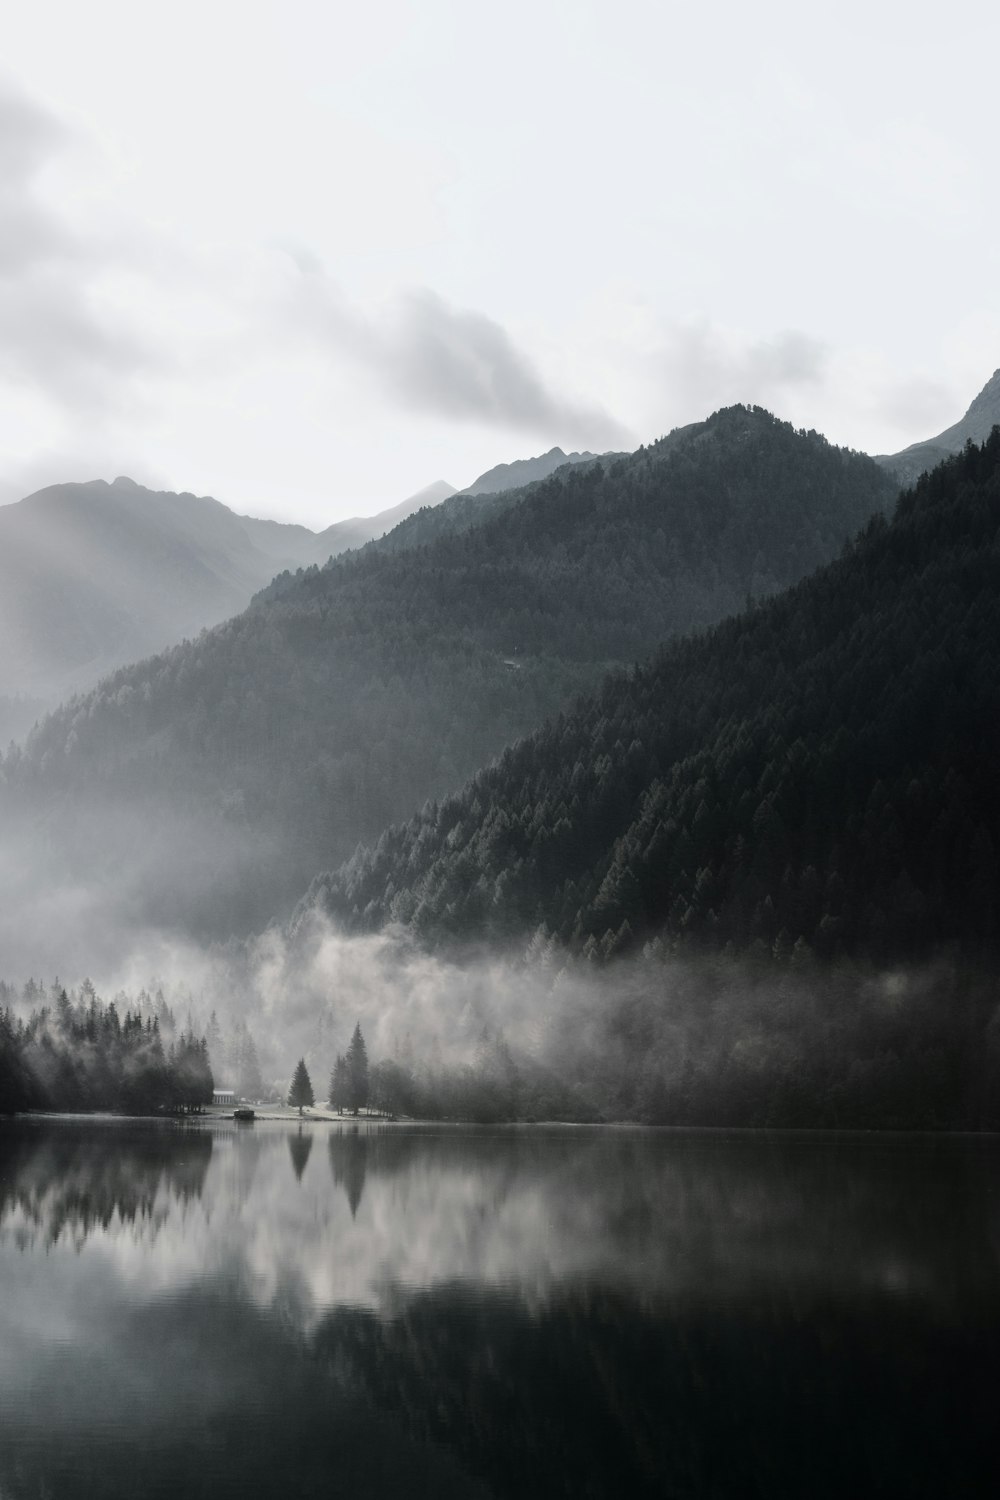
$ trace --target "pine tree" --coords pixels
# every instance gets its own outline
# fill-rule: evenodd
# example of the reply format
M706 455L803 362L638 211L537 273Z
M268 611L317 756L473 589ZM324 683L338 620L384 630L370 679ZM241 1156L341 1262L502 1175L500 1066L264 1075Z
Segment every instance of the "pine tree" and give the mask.
M346 1059L348 1078L348 1106L356 1116L361 1108L367 1104L369 1092L369 1071L366 1047L359 1023L357 1023L348 1050Z
M329 1102L331 1107L342 1111L348 1104L350 1096L349 1079L347 1060L342 1054L338 1054L331 1075L329 1090Z
M223 1077L223 1058L222 1035L216 1012L213 1008L211 1012L206 1033L206 1041L211 1065L214 1072Z
M312 1106L314 1102L314 1095L309 1075L304 1060L300 1059L297 1065L288 1097L288 1104L292 1107L298 1107L301 1115L305 1106Z

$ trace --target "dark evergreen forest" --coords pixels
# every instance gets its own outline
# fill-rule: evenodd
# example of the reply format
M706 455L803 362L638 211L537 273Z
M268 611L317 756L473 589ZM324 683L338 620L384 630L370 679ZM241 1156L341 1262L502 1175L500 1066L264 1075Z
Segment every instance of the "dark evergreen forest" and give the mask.
M872 462L751 408L735 407L622 459L566 469L501 504L476 497L477 524L468 526L470 503L415 517L404 550L376 546L276 582L245 614L175 649L110 676L96 692L62 706L2 763L4 817L51 879L82 877L94 888L119 884L126 918L216 936L255 929L289 909L318 869L329 868L429 799L446 794L616 665L645 659L662 640L711 623L786 586L834 556L863 522L892 505L895 483ZM424 543L422 527L441 530L451 513L455 528Z
M669 948L750 950L788 962L850 958L877 963L918 959L946 949L993 960L1000 940L997 853L1000 840L1000 428L981 449L971 446L902 495L892 521L875 516L839 560L790 590L699 636L666 647L651 664L612 675L599 690L510 750L459 793L384 833L376 846L315 883L308 897L352 930L370 930L391 921L409 924L429 943L508 938L540 928L597 962L654 940Z
M130 1114L190 1112L212 1102L213 1082L206 1041L178 1028L169 1007L138 1003L120 1013L117 1001L101 1002L88 982L73 996L57 983L49 994L30 981L21 1003L31 1007L26 1020L16 1017L9 985L0 989L0 1114L36 1109L64 1112L109 1111Z

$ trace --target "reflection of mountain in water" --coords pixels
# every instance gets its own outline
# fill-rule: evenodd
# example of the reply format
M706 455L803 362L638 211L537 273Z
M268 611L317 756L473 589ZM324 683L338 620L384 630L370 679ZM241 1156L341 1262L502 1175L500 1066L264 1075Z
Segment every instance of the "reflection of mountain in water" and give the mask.
M364 1189L369 1149L371 1137L356 1127L347 1131L335 1131L330 1134L328 1144L329 1154L334 1183L344 1188L351 1210L352 1218L356 1217ZM380 1139L375 1137L376 1155Z
M301 1181L304 1172L313 1146L313 1141L311 1131L304 1134L301 1125L297 1134L289 1135L288 1144L293 1167L297 1180Z
M334 1496L396 1500L494 1500L438 1446L415 1442L391 1413L383 1413L335 1371L323 1367L287 1318L256 1306L231 1282L208 1289L201 1285L177 1287L171 1296L113 1311L114 1338L107 1337L107 1306L100 1307L100 1379L94 1379L94 1346L69 1340L42 1352L30 1383L14 1375L6 1387L0 1362L0 1406L5 1418L0 1445L0 1494L6 1497L56 1496L63 1500L180 1500L247 1500L275 1496L298 1500L328 1500Z
M21 1227L43 1235L46 1243L55 1243L66 1230L80 1243L98 1228L108 1229L116 1218L123 1223L156 1226L167 1217L171 1201L182 1204L202 1194L212 1154L211 1134L170 1126L92 1125L61 1122L55 1130L32 1124L6 1126L0 1136L0 1231L17 1216Z
M849 1495L898 1495L913 1500L991 1493L995 1475L994 1415L990 1400L1000 1374L995 1307L991 1326L974 1318L949 1325L924 1317L915 1303L874 1292L846 1308L833 1296L802 1306L774 1283L772 1296L665 1311L601 1287L562 1292L540 1311L531 1312L497 1291L446 1288L410 1299L404 1317L386 1319L360 1309L342 1308L329 1315L313 1340L317 1359L338 1370L382 1412L393 1414L410 1438L449 1453L495 1496L519 1500L550 1500L553 1496L656 1500L661 1496L833 1500Z
M58 1255L0 1236L0 1493L117 1496L291 1494L313 1499L333 1493L524 1500L688 1497L841 1500L844 1495L904 1495L913 1500L988 1493L995 1464L995 1391L1000 1383L1000 1245L995 1188L999 1156L995 1142L609 1131L336 1130L328 1136L329 1167L298 1187L317 1127L216 1133L144 1131L86 1126L91 1156L64 1126L19 1128L0 1136L0 1214L16 1224L25 1203L66 1204L82 1191L106 1213L163 1211L170 1229ZM200 1181L206 1212L186 1213L184 1192ZM188 1152L201 1151L200 1179Z

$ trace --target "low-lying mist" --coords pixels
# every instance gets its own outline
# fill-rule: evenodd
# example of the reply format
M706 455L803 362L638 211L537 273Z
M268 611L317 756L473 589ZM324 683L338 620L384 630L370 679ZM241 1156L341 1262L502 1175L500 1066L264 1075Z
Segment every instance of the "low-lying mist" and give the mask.
M399 1113L441 1118L635 1120L664 1124L897 1128L994 1128L1000 1123L1000 995L995 978L945 961L935 966L878 972L843 963L833 969L802 959L669 953L653 942L641 955L598 964L564 952L541 930L526 944L450 957L426 952L401 928L369 936L346 936L316 912L291 936L276 927L251 940L205 947L152 932L135 939L125 955L90 972L98 993L124 1013L139 997L161 996L182 1031L208 1036L216 1085L237 1086L250 1048L261 1095L284 1095L297 1059L306 1060L317 1102L324 1100L333 1064L359 1023L372 1066L383 1064L394 1081L393 1106Z

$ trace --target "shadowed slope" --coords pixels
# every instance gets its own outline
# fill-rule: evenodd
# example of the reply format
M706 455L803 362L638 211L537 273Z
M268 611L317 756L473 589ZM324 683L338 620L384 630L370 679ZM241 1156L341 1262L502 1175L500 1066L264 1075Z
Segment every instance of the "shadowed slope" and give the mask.
M849 554L789 592L697 638L667 648L651 666L609 679L600 691L511 750L457 795L383 835L377 847L315 883L307 899L356 929L407 921L431 943L524 933L542 924L565 941L606 956L655 933L674 941L765 945L779 956L847 951L880 959L919 954L946 943L994 952L998 942L1000 698L1000 427L982 449L968 449L903 495L892 523L874 518Z
M717 621L752 596L770 593L832 556L867 517L889 504L895 485L868 458L833 448L816 434L799 433L760 410L736 407L613 464L565 468L469 531L394 555L376 547L272 584L251 609L200 639L110 677L97 692L59 709L6 764L7 807L24 813L29 862L54 857L53 875L125 903L130 919L186 926L217 935L258 926L290 905L314 874L429 798L446 793L615 663L644 658L663 638Z

